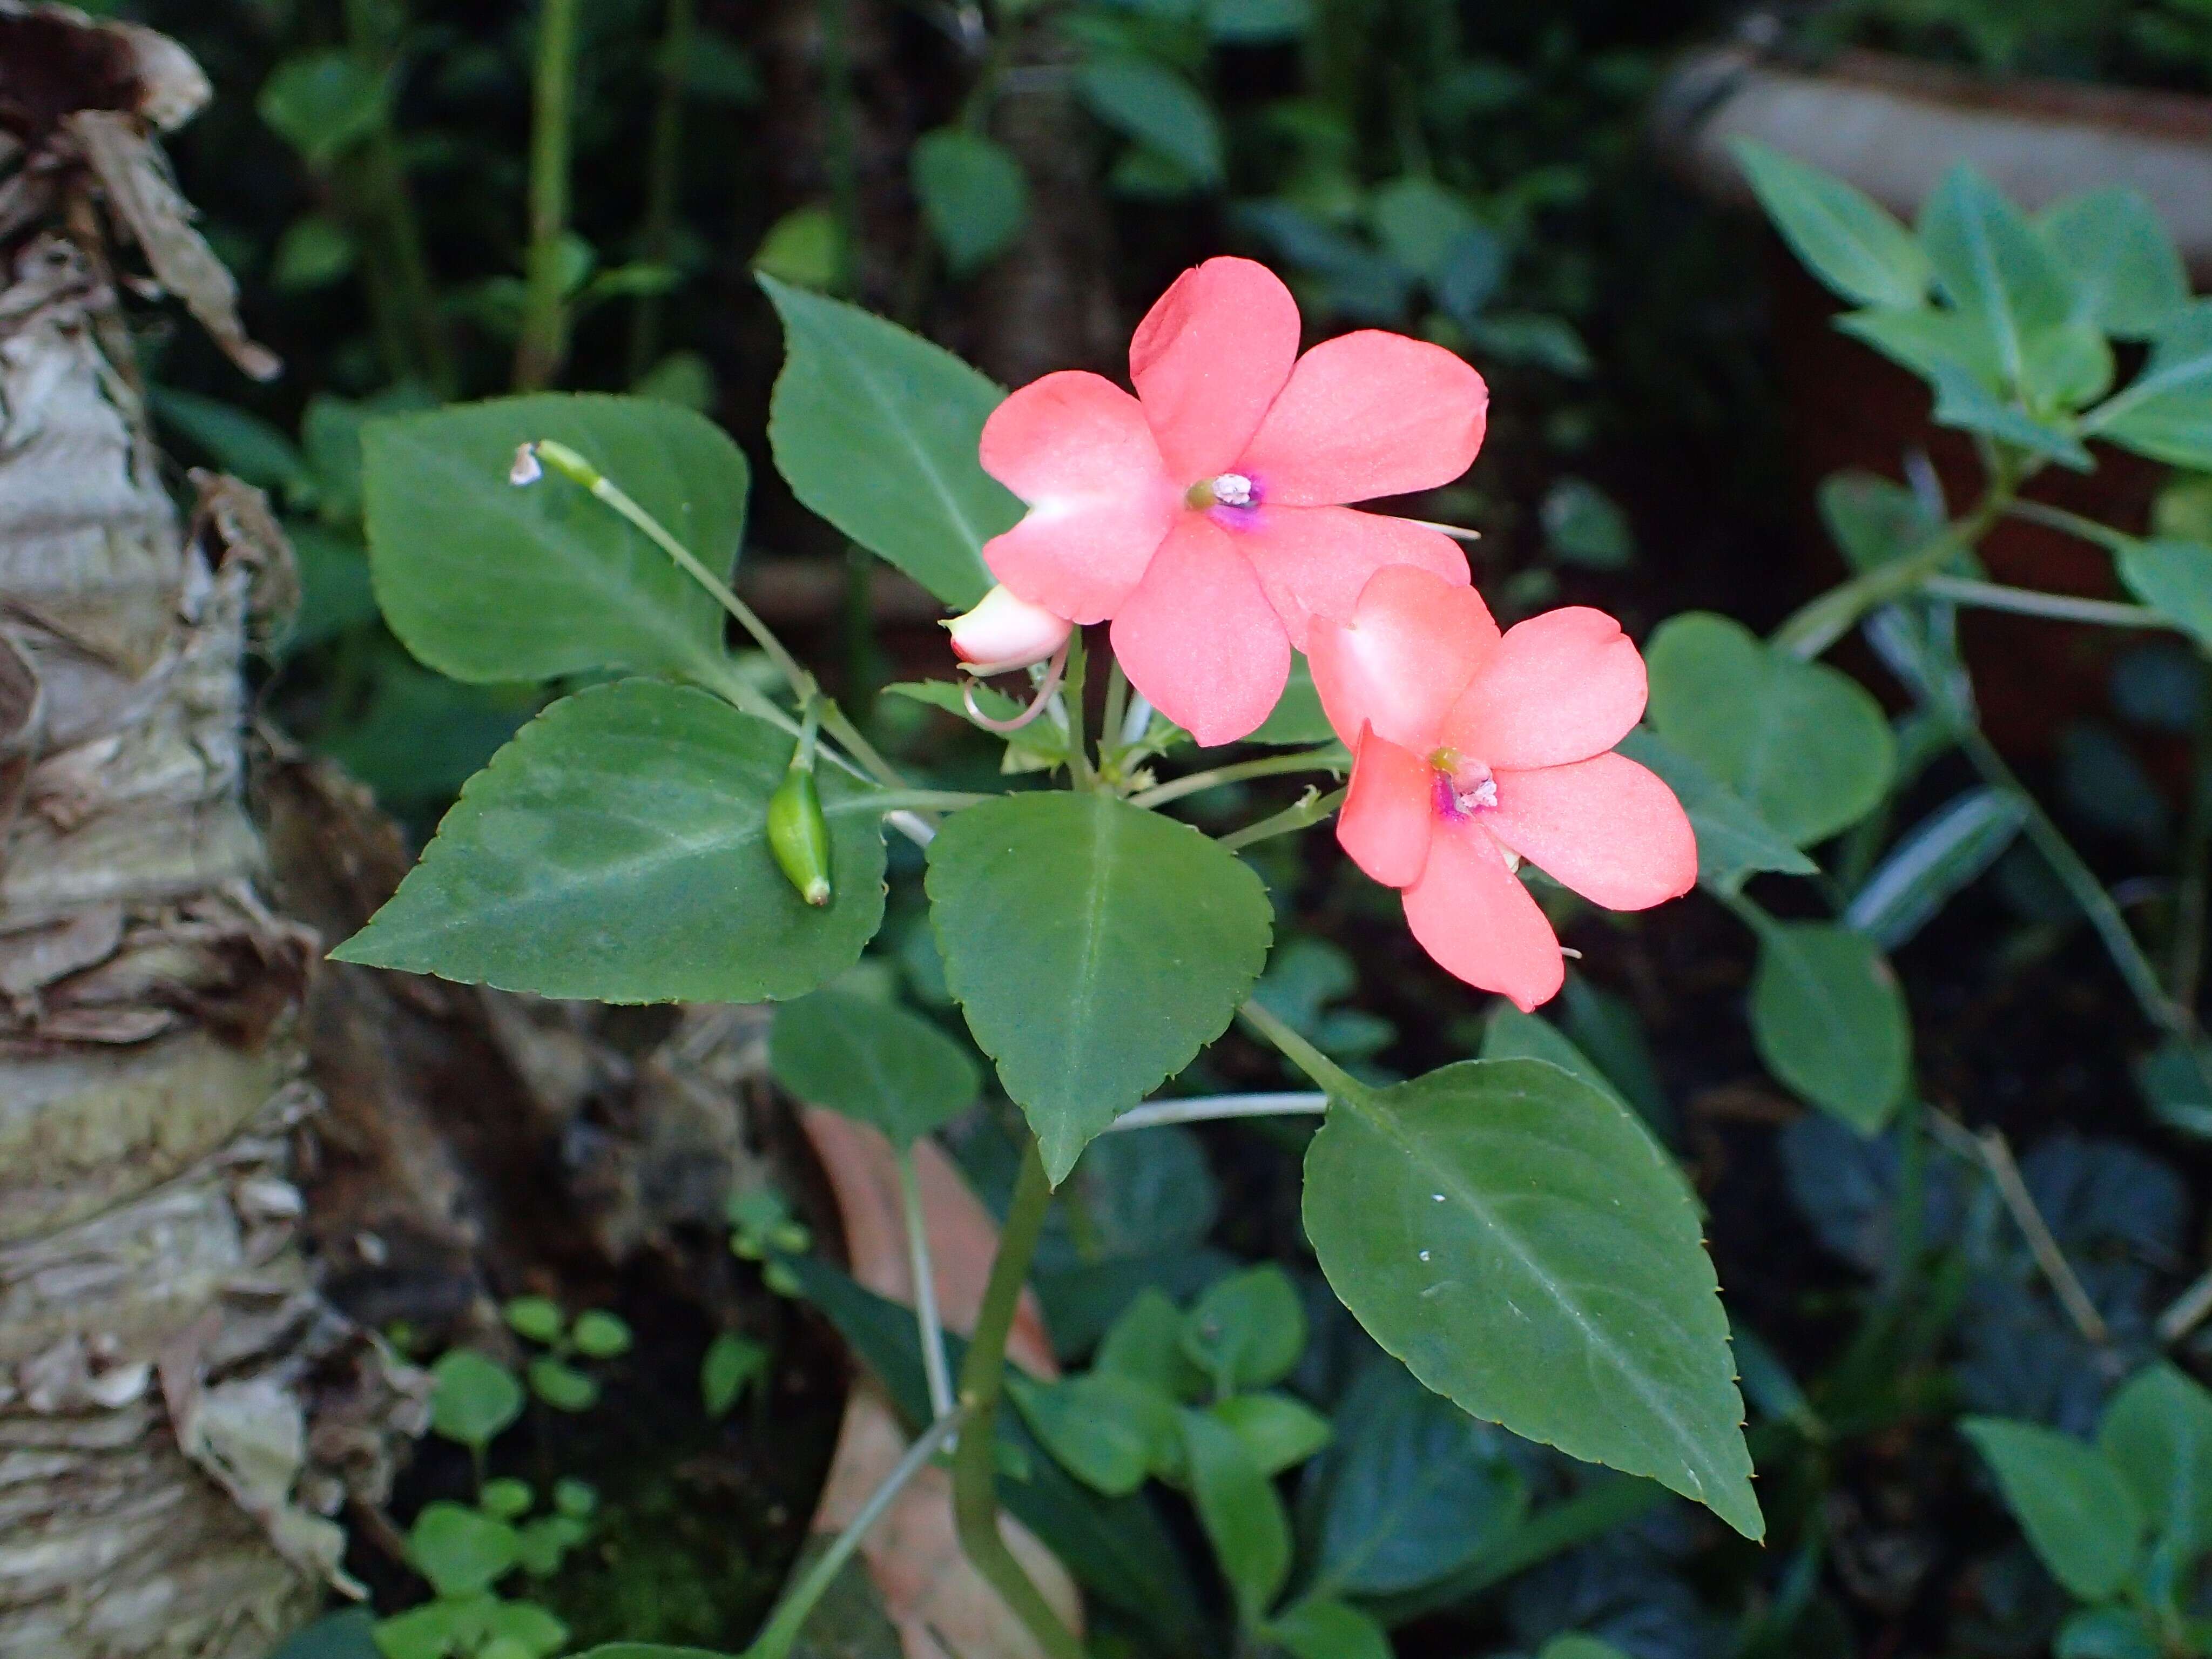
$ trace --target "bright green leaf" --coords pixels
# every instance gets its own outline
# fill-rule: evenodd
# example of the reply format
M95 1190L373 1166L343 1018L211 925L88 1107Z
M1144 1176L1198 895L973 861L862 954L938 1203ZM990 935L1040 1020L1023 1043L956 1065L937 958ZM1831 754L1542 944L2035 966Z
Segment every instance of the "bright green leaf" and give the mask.
M2200 299L2172 313L2157 335L2144 371L2125 388L2086 416L2082 429L2172 465L2212 471L2212 299Z
M546 1346L559 1340L566 1324L565 1316L556 1303L544 1297L531 1296L510 1299L502 1308L502 1316L508 1327L529 1340Z
M2014 795L1978 787L1959 795L1906 832L1852 897L1843 919L1848 927L1868 936L1884 951L1895 951L1905 944L1956 894L1984 874L2014 841L2025 820L2026 810Z
M1113 1371L1146 1383L1177 1401L1194 1401L1202 1396L1206 1380L1190 1362L1182 1348L1182 1314L1160 1289L1149 1285L1134 1297L1112 1323L1101 1341L1093 1361L1097 1371Z
M488 1611L487 1622L494 1644L511 1644L511 1650L528 1659L543 1659L562 1649L568 1642L569 1628L550 1610L533 1601L501 1600ZM491 1659L495 1646L488 1645L479 1652L478 1659Z
M929 1133L975 1103L982 1088L981 1072L965 1048L927 1021L895 1006L840 991L824 990L778 1009L771 1036L770 1066L780 1085L809 1105L824 1107L879 1128L900 1148Z
M1622 1651L1609 1643L1582 1632L1565 1632L1551 1638L1541 1650L1538 1659L1627 1659Z
M530 1362L526 1373L532 1391L544 1403L560 1411L574 1413L586 1411L598 1402L600 1389L594 1379L556 1358L541 1357Z
M1244 741L1284 746L1303 746L1328 743L1334 736L1313 684L1310 664L1303 653L1294 653L1291 671L1282 696L1267 720Z
M1089 1486L1110 1497L1137 1491L1150 1474L1168 1467L1176 1455L1178 1432L1174 1400L1150 1385L1113 1370L1101 1369L1050 1385L1039 1384L1010 1375L1009 1387L1026 1423L1058 1462Z
M1329 1419L1294 1398L1278 1392L1237 1395L1215 1402L1207 1409L1243 1439L1249 1452L1266 1474L1275 1475L1309 1460L1327 1446L1333 1434Z
M1218 185L1224 174L1224 142L1217 118L1200 93L1180 75L1159 63L1133 56L1116 55L1091 59L1078 70L1075 85L1083 100L1100 119L1172 161L1202 187Z
M601 1310L587 1310L576 1318L570 1334L578 1352L591 1358L610 1358L627 1352L634 1344L633 1334L626 1322L613 1314Z
M1648 641L1651 720L1660 738L1703 767L1797 848L1813 845L1860 819L1881 800L1894 772L1895 744L1887 720L1872 695L1842 672L1772 648L1734 620L1703 611L1670 617Z
M1817 277L1836 292L1854 303L1896 308L1916 307L1924 301L1931 274L1928 257L1903 225L1862 191L1841 179L1752 140L1739 138L1733 148L1760 203L1791 248Z
M1086 1143L1221 1034L1260 973L1272 933L1272 909L1259 878L1240 860L1188 826L1097 793L1044 792L1009 796L954 814L931 844L927 885L947 981L981 1048L996 1061L1002 1085L1028 1116L1054 1183L1066 1177Z
M2071 430L2051 423L1990 392L1976 377L1953 364L1936 363L1932 379L1937 396L1930 416L1939 424L1995 438L2078 471L2089 471L2094 465L2088 453Z
M512 1372L472 1349L449 1350L430 1370L434 1385L431 1430L441 1437L480 1450L517 1419L524 1404L523 1390Z
M1309 1471L1301 1492L1302 1526L1314 1555L1317 1583L1329 1594L1390 1595L1437 1582L1499 1545L1520 1523L1526 1504L1525 1485L1498 1432L1423 1386L1396 1362L1378 1358L1361 1370L1340 1407L1340 1438Z
M1970 164L1961 163L1948 171L1922 209L1918 234L1938 283L1956 308L1973 319L1985 332L2008 385L2027 385L2026 336L2065 323L2072 310L2074 297L2066 277L2029 221Z
M2148 199L2133 188L2111 187L2075 196L2052 206L2038 217L2037 227L2053 258L2071 281L2075 314L2114 337L2147 339L2190 295L2187 274L2172 238Z
M836 285L845 258L842 231L834 210L825 204L810 204L786 212L768 228L749 264L757 274L803 289L822 292Z
M545 438L568 445L629 494L714 572L730 570L742 535L748 476L742 452L703 416L650 399L544 394L378 419L362 432L365 510L375 592L392 629L420 661L454 678L475 682L539 680L598 668L725 678L724 616L715 601L645 536L574 483L553 472L525 488L508 481L519 445Z
M2172 1537L2177 1559L2193 1559L2212 1543L2212 1393L2172 1365L2158 1363L2142 1370L2112 1398L2098 1426L2098 1446L2130 1489L2153 1530Z
M749 1001L798 996L851 965L882 921L884 860L878 815L863 793L824 766L819 785L831 832L834 901L823 909L806 906L775 864L764 839L767 801L785 775L792 740L701 691L636 679L591 689L555 704L524 729L467 787L396 895L335 957L554 996L613 1001Z
M564 1477L555 1481L553 1497L556 1508L562 1515L576 1519L586 1518L596 1512L599 1503L597 1492L589 1483L572 1477Z
M1307 1340L1307 1319L1296 1288L1281 1267L1269 1262L1215 1280L1184 1315L1180 1342L1186 1358L1212 1382L1219 1396L1266 1387L1282 1380L1295 1368Z
M270 281L276 288L288 292L312 291L340 280L354 270L360 251L351 234L335 220L317 213L296 218L281 235L270 264Z
M748 1387L765 1381L770 1360L769 1352L764 1345L732 1332L717 1334L702 1361L701 1388L703 1407L710 1418L720 1419L733 1407Z
M1186 1410L1181 1415L1186 1468L1194 1507L1247 1621L1255 1620L1273 1601L1287 1578L1292 1553L1288 1521L1275 1487L1236 1432L1205 1413Z
M1777 1077L1796 1092L1869 1135L1881 1128L1900 1102L1911 1079L1911 1026L1901 991L1877 944L1863 934L1836 923L1766 921L1759 925L1760 951L1750 992L1751 1031L1762 1059Z
M1304 1600L1267 1624L1267 1635L1297 1659L1392 1659L1393 1650L1384 1627L1370 1615L1341 1601L1326 1598Z
M1749 1538L1763 1534L1717 1284L1686 1183L1642 1126L1613 1096L1540 1060L1463 1062L1333 1109L1307 1152L1304 1219L1320 1264L1339 1297L1382 1346L1464 1410L1576 1456L1650 1477L1711 1509Z
M993 580L980 556L984 542L1018 522L1024 509L1013 495L981 470L977 456L981 427L1004 394L990 380L939 347L859 308L763 278L763 285L784 322L787 356L771 403L769 440L777 466L801 502L860 544L901 568L952 608L965 609L979 600Z
M911 179L927 223L955 275L965 275L982 267L1012 244L1021 233L1028 214L1028 186L1019 162L1006 148L986 136L956 125L925 132L915 143L910 158Z
M511 1521L527 1512L535 1502L535 1492L528 1483L516 1479L501 1477L485 1481L479 1495L479 1507L498 1519Z
M2128 544L2116 556L2115 565L2123 582L2138 599L2185 629L2203 651L2212 652L2212 545L2173 539L2160 539Z
M441 1500L427 1504L417 1516L408 1534L407 1550L409 1563L428 1579L441 1596L459 1596L486 1589L517 1565L515 1530L506 1522L459 1504Z
M2003 371L1987 334L1974 318L1962 313L1925 306L1911 311L1869 309L1848 313L1837 319L1835 327L1931 383L1946 372L1960 374L1993 395L2003 382Z
M2027 1423L1982 1417L1961 1419L1960 1428L1987 1461L2012 1511L2043 1563L2068 1590L2086 1601L2112 1596L2128 1581L2144 1528L2144 1516L2120 1474L2099 1450L2068 1435Z

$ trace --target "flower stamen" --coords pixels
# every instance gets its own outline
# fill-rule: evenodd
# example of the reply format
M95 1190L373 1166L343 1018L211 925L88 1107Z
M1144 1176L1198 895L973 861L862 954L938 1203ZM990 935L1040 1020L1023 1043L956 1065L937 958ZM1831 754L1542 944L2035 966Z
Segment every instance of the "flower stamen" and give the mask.
M1194 511L1201 511L1216 507L1249 507L1257 504L1257 494L1254 481L1247 476L1236 473L1225 473L1194 483L1185 493L1185 507Z

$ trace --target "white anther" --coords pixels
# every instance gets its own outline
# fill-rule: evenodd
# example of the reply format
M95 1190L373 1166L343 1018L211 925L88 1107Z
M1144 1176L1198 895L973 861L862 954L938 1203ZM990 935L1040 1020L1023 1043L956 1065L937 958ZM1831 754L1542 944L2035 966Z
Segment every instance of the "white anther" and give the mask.
M1212 489L1216 501L1223 505L1235 507L1248 507L1253 502L1253 483L1248 477L1233 473L1225 473L1217 477L1212 482Z

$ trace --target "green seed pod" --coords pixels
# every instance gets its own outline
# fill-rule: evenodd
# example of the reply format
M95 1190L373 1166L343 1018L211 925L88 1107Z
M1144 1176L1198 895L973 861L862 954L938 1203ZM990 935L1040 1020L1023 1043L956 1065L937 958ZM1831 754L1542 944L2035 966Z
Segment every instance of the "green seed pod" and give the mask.
M780 867L807 904L817 907L827 906L831 899L829 833L812 771L793 768L773 795L768 806L767 826L769 845Z

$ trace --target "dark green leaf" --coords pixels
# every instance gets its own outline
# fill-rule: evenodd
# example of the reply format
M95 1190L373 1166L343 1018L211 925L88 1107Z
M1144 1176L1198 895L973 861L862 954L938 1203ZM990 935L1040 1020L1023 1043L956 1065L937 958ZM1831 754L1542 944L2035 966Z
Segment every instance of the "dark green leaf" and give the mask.
M926 1020L892 1005L841 991L825 990L779 1008L772 1033L770 1065L780 1085L807 1104L826 1108L874 1126L901 1148L929 1133L975 1103L982 1089L980 1071L966 1049Z
M1291 1553L1290 1529L1282 1503L1273 1484L1237 1433L1205 1413L1186 1410L1182 1414L1185 1464L1194 1507L1248 1623L1256 1620L1272 1602L1287 1579Z
M617 1001L745 1001L798 996L852 964L881 922L884 860L878 814L861 792L824 767L819 783L832 836L833 903L823 909L805 905L769 855L764 823L768 799L785 775L791 739L701 691L644 681L626 681L584 691L554 705L529 726L464 791L417 866L368 927L333 953L338 958L556 996Z
M1822 480L1816 495L1824 527L1854 572L1864 572L1904 556L1923 545L1942 529L1942 522L1913 490L1874 473L1855 469L1833 473Z
M276 67L264 83L257 101L258 112L267 125L296 149L312 167L323 167L370 136L386 118L389 88L385 78L368 70L353 53L329 51L288 59Z
M2212 547L2194 542L2165 538L2129 544L2118 553L2115 565L2123 581L2136 598L2183 629L2204 651L2212 652Z
M1116 55L1091 59L1077 72L1076 88L1083 100L1099 118L1176 163L1198 185L1210 188L1222 181L1224 167L1222 133L1211 106L1187 80L1163 64L1138 57Z
M1272 931L1272 907L1250 868L1192 828L1099 794L1052 791L1005 797L954 814L931 844L927 885L948 981L980 1046L996 1060L1002 1085L1029 1118L1055 1185L1073 1168L1085 1145L1222 1032L1261 969Z
M1855 303L1898 308L1918 306L1925 298L1931 274L1928 257L1906 228L1873 200L1845 181L1749 139L1738 139L1733 148L1755 193L1777 228L1813 274L1834 291Z
M525 488L508 481L519 445L550 438L572 447L638 502L713 572L730 570L742 535L748 474L742 453L713 423L690 411L647 399L544 394L384 418L363 429L363 493L376 595L394 632L422 663L457 679L477 682L538 680L599 668L681 675L714 683L728 678L719 605L641 533L574 482L553 473Z
M1304 32L1311 21L1310 0L1204 0L1202 9L1207 32L1212 40L1228 44L1259 44L1283 40Z
M1936 397L1931 416L1937 423L1996 438L2077 471L2091 471L2094 461L2072 431L2051 423L1994 395L1970 374L1950 364L1937 363L1933 376Z
M1555 483L1543 501L1540 516L1551 551L1564 562L1603 570L1624 569L1635 557L1635 539L1626 514L1610 497L1585 480L1568 477Z
M1780 1080L1797 1093L1869 1134L1882 1127L1902 1098L1911 1074L1911 1028L1903 996L1887 962L1873 939L1849 927L1829 923L1767 921L1759 927L1760 952L1750 993L1750 1025L1762 1060Z
M1421 1380L1472 1413L1582 1458L1647 1475L1711 1508L1749 1538L1762 1534L1717 1284L1686 1182L1639 1123L1613 1096L1540 1060L1463 1062L1333 1110L1306 1154L1306 1231L1332 1287L1371 1334Z
M1800 659L1769 646L1731 619L1703 611L1673 617L1654 634L1646 649L1650 683L1650 717L1661 739L1701 765L1795 846L1808 847L1859 820L1882 799L1896 764L1893 736L1879 705L1865 689L1835 668Z
M325 1615L292 1635L274 1651L270 1659L374 1659L379 1650L371 1636L372 1616L365 1608L353 1607Z
M2172 313L2157 334L2148 362L2135 380L2084 418L2083 430L2175 466L2212 471L2212 299L2200 299Z
M1960 795L1913 827L1897 843L1853 896L1843 919L1847 926L1867 935L1886 951L1899 949L1955 895L1986 872L2018 836L2026 811L2014 796L1979 787Z
M2165 1651L2156 1632L2144 1614L2131 1607L2110 1607L2078 1610L2067 1618L2057 1631L2052 1648L2053 1659L2159 1659Z
M860 309L763 277L763 284L785 324L787 356L771 404L769 438L777 466L801 502L865 547L905 571L951 607L965 610L982 597L993 580L980 556L984 543L1020 520L1021 502L981 470L977 456L982 423L1004 395L991 381L943 349Z
M2172 1539L2177 1559L2193 1559L2212 1543L2212 1393L2169 1364L2148 1366L2112 1397L2098 1426L2098 1446L2130 1489L2153 1530Z
M1176 1400L1192 1401L1200 1397L1207 1381L1190 1361L1182 1347L1182 1314L1160 1289L1148 1288L1139 1292L1119 1315L1101 1340L1095 1359L1096 1370L1115 1372L1143 1382Z
M1214 1385L1218 1396L1271 1386L1285 1378L1295 1367L1307 1341L1307 1323L1304 1306L1292 1283L1280 1267L1270 1262L1228 1276L1211 1285L1183 1317L1180 1344L1185 1355Z
M1985 332L2008 385L2028 386L2027 336L2064 324L2072 310L2074 295L2048 248L2027 219L1970 164L1960 163L1946 173L1922 210L1918 234L1939 284L1957 308L1974 319Z
M1304 1600L1268 1623L1267 1634L1297 1659L1392 1659L1393 1650L1383 1626L1368 1614L1343 1601L1325 1598Z
M1027 184L1018 159L995 141L963 127L947 126L924 134L915 143L910 159L911 179L926 221L955 275L966 275L988 263L1019 237L1028 213Z
M1658 775L1675 793L1691 822L1697 839L1699 880L1708 886L1731 890L1751 874L1765 871L1799 875L1812 875L1819 867L1735 793L1686 753L1662 742L1645 727L1638 727L1623 739L1619 750Z
M2100 1601L2115 1594L2127 1582L2143 1531L2144 1516L2120 1474L2096 1449L2062 1433L2033 1425L1990 1418L1966 1418L1960 1425L1995 1473L2004 1498L2043 1563L2066 1589L2084 1601Z
M221 468L251 484L272 493L293 495L312 488L312 478L298 447L280 428L250 411L211 398L157 386L149 392L149 401L157 421Z

